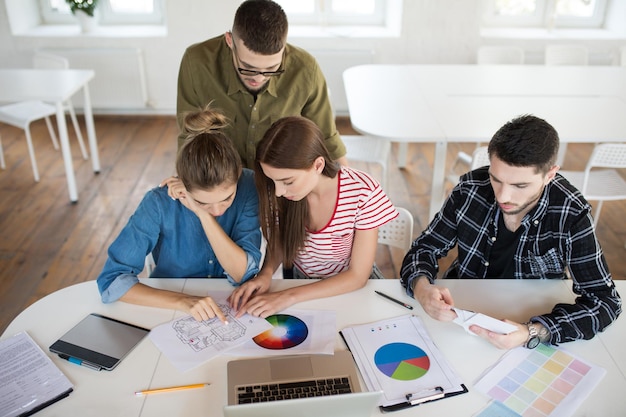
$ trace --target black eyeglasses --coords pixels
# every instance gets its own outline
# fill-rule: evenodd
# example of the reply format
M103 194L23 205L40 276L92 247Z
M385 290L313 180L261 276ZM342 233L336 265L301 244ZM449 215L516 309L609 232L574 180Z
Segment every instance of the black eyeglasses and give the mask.
M285 72L284 68L274 71L261 71L246 69L247 68L236 67L238 71L241 75L253 77L260 75L267 77L278 76ZM234 36L233 37L231 32L233 51L233 53L236 59L237 63L240 63L241 61L237 53Z
M252 76L252 77L256 76L261 75L266 77L277 76L283 73L284 73L284 69L279 70L275 71L261 71L251 70L239 67L237 67L238 72L242 75L247 76Z

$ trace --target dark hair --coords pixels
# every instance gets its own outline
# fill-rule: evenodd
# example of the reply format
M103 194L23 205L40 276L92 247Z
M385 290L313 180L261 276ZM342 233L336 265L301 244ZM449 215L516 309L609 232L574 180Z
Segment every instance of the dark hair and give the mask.
M319 157L323 157L325 162L322 174L330 178L335 178L341 166L332 160L324 142L324 136L316 124L306 118L298 116L282 118L272 124L257 146L255 166L255 180L259 197L259 207L260 221L263 233L268 243L268 249L272 252L280 251L283 255L283 264L287 267L291 267L298 251L303 247L306 235L306 223L308 215L308 204L306 198L298 202L276 197L274 182L265 175L260 164L263 163L275 168L305 170L310 169Z
M557 131L546 121L532 115L522 115L508 122L495 133L488 146L488 151L490 158L495 155L508 165L519 167L535 167L537 171L545 174L553 167L556 161L559 145L559 139Z
M239 155L232 143L221 131L227 124L227 119L222 113L207 106L204 110L185 114L183 121L183 128L186 135L186 141L181 148L177 156L176 167L177 174L187 190L192 191L196 189L209 190L222 184L236 184L242 172L242 163Z
M286 43L288 28L288 23L286 14L280 5L270 0L246 0L240 5L235 14L232 32L240 39L241 39L246 47L253 52L264 55L273 55L278 53L282 50Z

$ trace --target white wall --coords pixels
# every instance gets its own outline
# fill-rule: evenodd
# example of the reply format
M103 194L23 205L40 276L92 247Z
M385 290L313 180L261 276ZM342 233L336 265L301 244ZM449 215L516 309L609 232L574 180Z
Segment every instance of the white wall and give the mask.
M126 36L106 37L93 35L57 36L12 36L8 15L16 10L21 10L18 16L12 15L11 22L16 23L12 31L22 32L37 23L36 10L36 0L0 0L0 67L19 67L30 66L30 57L35 48L105 48L128 47L138 48L142 51L145 68L148 100L145 112L173 114L175 110L176 82L180 59L187 46L222 33L230 28L234 14L239 2L232 0L166 0L167 35L154 37L136 37ZM463 64L475 62L475 50L482 43L516 42L533 51L538 57L547 40L541 37L527 40L511 40L499 36L481 37L480 24L480 0L404 0L403 4L401 37L383 38L355 39L347 37L325 38L297 38L290 35L289 42L313 50L373 50L375 63ZM577 42L584 42L597 51L599 64L608 61L607 54L614 54L618 46L625 43L626 19L624 15L626 0L614 0L618 5L619 17L609 19L618 35L596 39L576 39ZM329 81L340 82L341 74L326 74ZM117 109L122 114L129 109Z

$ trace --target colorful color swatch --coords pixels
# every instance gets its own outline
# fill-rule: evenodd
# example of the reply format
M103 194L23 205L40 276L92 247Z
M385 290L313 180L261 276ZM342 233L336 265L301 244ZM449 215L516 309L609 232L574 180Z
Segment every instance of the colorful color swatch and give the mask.
M266 320L275 327L262 333L252 339L260 347L273 350L288 349L300 344L308 337L308 329L306 324L300 319L294 316L283 314L278 314L267 317Z
M487 394L521 416L550 416L559 405L587 375L593 367L581 360L561 350L541 344L514 368L507 373L487 390Z
M408 381L417 379L423 376L428 372L430 365L430 360L426 353L420 348L414 345L405 343L389 343L379 348L375 353L374 360L376 367L384 374L393 379L404 381Z

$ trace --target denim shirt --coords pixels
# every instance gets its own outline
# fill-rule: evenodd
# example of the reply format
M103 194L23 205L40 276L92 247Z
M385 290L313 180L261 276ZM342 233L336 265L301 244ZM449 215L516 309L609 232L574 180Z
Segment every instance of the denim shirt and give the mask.
M116 301L138 282L137 274L143 270L146 255L152 252L156 265L150 277L185 278L192 277L225 277L235 286L235 281L224 271L217 258L198 217L178 200L174 200L168 196L166 187L158 187L149 191L116 239L109 248L107 260L102 271L97 279L98 288L104 303ZM258 199L252 171L245 168L237 184L237 190L233 203L222 216L216 218L217 222L231 239L247 253L247 266L242 283L259 273L261 257L261 235L258 217Z

